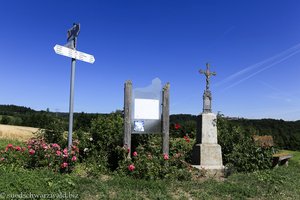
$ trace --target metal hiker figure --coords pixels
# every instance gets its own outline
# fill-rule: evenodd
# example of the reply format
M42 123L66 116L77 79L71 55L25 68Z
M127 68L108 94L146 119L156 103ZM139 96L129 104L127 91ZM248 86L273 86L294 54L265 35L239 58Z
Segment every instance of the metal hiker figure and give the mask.
M210 67L209 63L206 63L206 71L201 70L201 69L199 70L200 74L204 74L206 77L206 90L210 91L209 90L209 83L210 79L209 81L211 75L214 75L215 77L216 73L217 72L210 72L209 67Z
M204 74L206 77L206 90L204 91L203 98L203 113L211 113L211 104L212 98L211 91L209 89L210 78L213 74L214 77L216 74L215 72L210 72L209 67L210 67L209 63L206 63L206 70L204 71L200 69L200 71L199 69L200 74Z

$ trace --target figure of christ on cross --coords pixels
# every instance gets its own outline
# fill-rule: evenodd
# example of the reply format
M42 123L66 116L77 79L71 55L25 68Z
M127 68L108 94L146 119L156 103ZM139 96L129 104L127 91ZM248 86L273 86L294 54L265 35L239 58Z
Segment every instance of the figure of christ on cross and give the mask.
M209 63L206 63L206 70L204 71L200 69L199 72L200 74L204 74L206 77L206 91L209 91L209 88L210 76L213 75L215 76L216 74L216 72L210 72L209 67L210 67Z

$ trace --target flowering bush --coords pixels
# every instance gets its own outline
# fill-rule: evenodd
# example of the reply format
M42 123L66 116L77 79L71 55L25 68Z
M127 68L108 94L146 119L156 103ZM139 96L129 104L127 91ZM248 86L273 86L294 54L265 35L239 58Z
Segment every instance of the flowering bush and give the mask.
M182 137L186 135L188 133L190 138L195 138L196 134L196 121L184 121L181 123L172 123L170 126L170 135L174 137Z
M120 159L118 171L119 175L120 174L131 176L135 178L150 179L168 179L189 180L191 177L191 166L186 161L189 152L192 148L192 143L187 142L185 139L181 138L171 139L170 142L170 154L165 154L161 153L161 135L149 136L149 141L143 144L139 144L133 151L131 159L127 157L128 154L127 147L118 147L119 153L123 155L123 159Z
M0 158L0 164L3 165L7 164L21 167L32 168L46 167L54 171L63 173L70 172L73 170L76 162L79 151L78 146L77 148L78 142L75 140L69 152L67 149L63 149L56 143L52 144L48 144L42 139L31 139L26 143L27 147L22 147L18 146L14 147L12 144L8 144L5 150L1 151Z
M21 167L22 165L26 160L26 158L22 156L22 155L25 150L26 149L22 148L19 146L14 147L12 144L8 144L5 149L6 150L2 150L0 154L0 165L4 164L8 164L14 167Z

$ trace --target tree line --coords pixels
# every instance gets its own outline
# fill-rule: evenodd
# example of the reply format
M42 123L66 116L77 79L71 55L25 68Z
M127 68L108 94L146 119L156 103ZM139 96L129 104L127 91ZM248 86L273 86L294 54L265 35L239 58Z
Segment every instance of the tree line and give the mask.
M300 150L300 120L296 121L288 121L273 119L254 119L234 118L230 118L218 115L218 118L222 118L230 127L241 127L247 135L271 135L274 139L274 144L280 148L294 150ZM48 128L49 124L53 124L55 122L59 122L64 130L68 130L68 113L50 112L48 108L44 111L36 111L30 108L21 106L11 105L0 105L0 123L3 124L18 125L42 128ZM174 125L178 124L184 128L184 134L188 133L192 137L196 135L197 116L188 114L178 114L174 115L170 115L170 129L171 135L174 131ZM82 112L80 113L74 113L74 130L89 131L92 120L97 118L100 115L107 115L109 114L87 113ZM121 113L123 111L116 111Z
M281 119L280 120L274 119L255 119L233 118L225 117L221 115L218 115L218 119L221 118L228 123L228 126L233 128L235 127L239 127L243 129L245 134L247 134L251 136L256 135L272 135L275 145L280 148L285 149L296 150L300 150L300 120L296 121L285 121ZM178 123L185 127L189 130L191 130L191 125L196 128L197 115L179 114L177 115L171 115L170 120L171 126Z
M49 124L57 123L61 124L63 130L68 130L68 120L69 114L61 112L52 112L48 109L39 111L34 110L30 108L22 106L10 105L0 105L0 124L14 125L23 126L35 127L44 129L49 128ZM92 119L96 118L99 114L91 114L82 112L80 113L74 113L74 130L81 129L84 131L86 131L90 128Z

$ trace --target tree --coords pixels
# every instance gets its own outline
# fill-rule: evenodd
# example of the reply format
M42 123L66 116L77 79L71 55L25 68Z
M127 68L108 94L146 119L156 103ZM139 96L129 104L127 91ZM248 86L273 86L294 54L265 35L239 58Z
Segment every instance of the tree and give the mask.
M2 118L0 122L2 123L0 124L10 124L11 120L8 116L4 115L3 117L2 115Z

